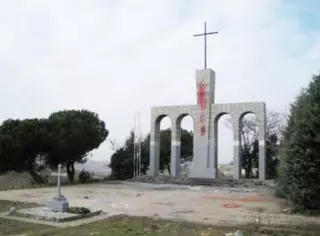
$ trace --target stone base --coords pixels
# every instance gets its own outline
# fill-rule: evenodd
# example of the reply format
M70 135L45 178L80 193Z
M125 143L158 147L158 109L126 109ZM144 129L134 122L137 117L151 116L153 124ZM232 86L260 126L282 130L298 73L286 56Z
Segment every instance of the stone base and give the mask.
M215 180L216 178L216 174L214 169L201 169L192 168L190 172L189 177L191 179L207 179L209 181Z
M230 187L246 187L250 188L254 187L273 188L275 187L274 181L272 180L261 181L257 179L242 179L238 180L230 179L212 179L190 178L185 176L179 178L175 178L171 176L153 176L155 177L143 175L132 181L135 181L148 183L163 184L171 184L201 186L207 186Z
M49 203L48 201L47 208L54 212L67 212L69 208L69 203L67 199L62 195L59 196L61 197L54 197Z
M76 220L95 216L99 215L103 213L102 211L98 211L92 212L85 214L77 214L65 212L54 212L44 207L36 207L34 208L22 209L14 211L9 215L12 216L27 218L38 220L48 221L59 222L63 222Z

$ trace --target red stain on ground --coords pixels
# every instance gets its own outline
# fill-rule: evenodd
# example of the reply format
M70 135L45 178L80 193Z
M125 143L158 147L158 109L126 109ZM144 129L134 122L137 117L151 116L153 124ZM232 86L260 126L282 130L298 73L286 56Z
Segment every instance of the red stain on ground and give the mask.
M222 207L227 208L240 208L243 206L239 204L235 204L233 203L231 204L222 204Z
M250 197L234 198L219 196L212 195L210 196L202 196L205 198L215 200L228 200L232 201L249 202L271 202L275 200L271 198L257 197Z

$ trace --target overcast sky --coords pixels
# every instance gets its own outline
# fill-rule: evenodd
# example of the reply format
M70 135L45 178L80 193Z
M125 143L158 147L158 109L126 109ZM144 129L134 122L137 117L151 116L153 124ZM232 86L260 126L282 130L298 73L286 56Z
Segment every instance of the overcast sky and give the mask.
M207 21L208 30L219 31L220 34L208 37L208 66L216 71L216 103L255 101L265 101L269 109L284 111L300 90L301 86L306 86L312 75L320 71L320 1L316 0L297 1L293 0L209 0L205 1L177 0L50 0L1 0L0 5L0 119L17 118L46 117L52 112L64 109L88 109L98 113L105 122L110 132L109 138L115 138L121 144L132 128L134 110L141 111L143 133L150 131L150 107L160 105L194 104L196 102L195 69L203 68L203 40L199 38L195 39L191 35L203 32L203 22ZM220 163L232 160L232 149L231 131L221 126ZM95 160L109 160L111 152L107 140L94 155ZM191 118L183 120L183 128L190 128L192 123ZM168 127L168 120L161 127Z

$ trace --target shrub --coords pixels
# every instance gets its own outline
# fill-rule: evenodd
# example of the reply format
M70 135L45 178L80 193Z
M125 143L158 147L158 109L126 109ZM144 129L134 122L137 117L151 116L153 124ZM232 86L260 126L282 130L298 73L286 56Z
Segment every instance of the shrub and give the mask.
M91 212L88 208L82 207L71 207L68 209L68 213L79 214L87 214Z
M81 173L80 171L78 178L79 176L79 180L81 183L85 183L90 181L91 179L92 181L92 176L90 172L89 171L85 171L84 168L82 171L81 169Z

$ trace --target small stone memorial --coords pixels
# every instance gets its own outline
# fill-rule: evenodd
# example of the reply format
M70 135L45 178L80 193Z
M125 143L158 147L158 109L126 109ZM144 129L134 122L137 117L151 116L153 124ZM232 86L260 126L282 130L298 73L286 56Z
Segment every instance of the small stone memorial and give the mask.
M57 176L57 194L47 205L48 209L55 212L67 212L69 208L69 203L66 197L61 194L61 176L67 176L67 174L65 173L61 173L61 164L59 164L58 167L58 172L56 173L52 173L53 176Z
M51 221L56 222L64 222L69 221L101 215L102 219L103 217L109 214L104 213L101 211L96 211L92 212L88 209L83 207L69 207L69 203L66 197L62 195L61 190L61 176L66 176L66 173L61 173L61 165L59 164L57 173L52 173L53 176L57 176L57 191L56 195L49 201L45 207L41 206L30 208L17 210L13 208L9 211L7 216L0 214L0 217L12 217L18 220L22 218L29 218L37 220Z

